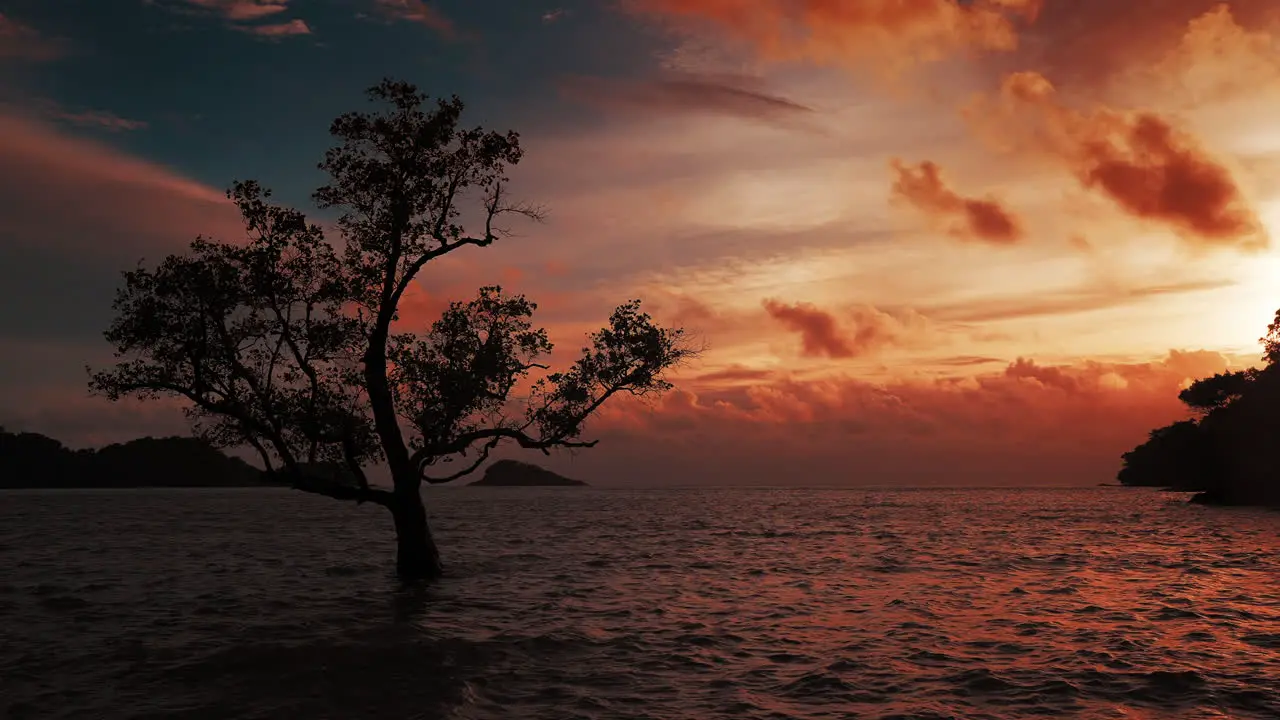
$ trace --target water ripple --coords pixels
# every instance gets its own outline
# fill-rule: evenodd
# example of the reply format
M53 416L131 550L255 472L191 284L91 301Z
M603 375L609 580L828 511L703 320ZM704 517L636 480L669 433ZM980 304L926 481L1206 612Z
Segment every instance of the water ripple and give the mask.
M577 718L891 718L904 719L1065 717L1135 719L1280 718L1280 515L1263 511L1219 510L1183 504L1180 495L1109 489L1072 491L596 490L458 488L431 492L431 509L450 562L450 578L427 590L402 590L386 575L392 535L381 513L281 491L11 492L0 495L0 716L8 718Z

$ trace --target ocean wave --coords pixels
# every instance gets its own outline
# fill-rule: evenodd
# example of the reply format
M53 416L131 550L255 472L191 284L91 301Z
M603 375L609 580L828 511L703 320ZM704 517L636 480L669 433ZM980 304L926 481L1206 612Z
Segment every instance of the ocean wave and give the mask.
M429 496L450 576L428 589L404 590L388 572L393 539L378 512L284 492L31 494L6 496L0 518L0 716L8 718L426 718L440 720L669 718L811 720L836 717L927 720L1053 717L1178 720L1280 718L1280 539L1274 514L1237 511L1225 514L1164 502L1158 495L1107 489L1071 492L636 491L558 493L550 503L532 489L503 495L450 491Z

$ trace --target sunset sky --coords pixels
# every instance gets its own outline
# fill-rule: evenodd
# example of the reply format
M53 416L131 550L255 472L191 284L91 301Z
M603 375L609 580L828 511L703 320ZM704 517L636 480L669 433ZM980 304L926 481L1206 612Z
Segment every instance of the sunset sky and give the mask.
M1280 8L1271 0L504 0L2 0L0 18L0 425L51 434L77 447L184 429L176 407L110 404L86 394L84 366L111 359L101 335L120 270L182 249L198 233L231 240L244 235L222 191L233 179L259 179L285 201L308 209L332 116L365 106L361 90L389 75L468 102L468 123L520 130L527 157L513 173L513 190L551 212L498 247L456 254L426 274L405 318L423 325L442 304L493 282L532 296L565 361L621 300L640 296L656 318L692 330L708 350L677 374L677 391L651 405L616 404L589 427L600 447L546 464L591 482L910 485L1093 484L1112 481L1122 452L1183 413L1175 394L1192 378L1256 363L1259 337L1280 305Z

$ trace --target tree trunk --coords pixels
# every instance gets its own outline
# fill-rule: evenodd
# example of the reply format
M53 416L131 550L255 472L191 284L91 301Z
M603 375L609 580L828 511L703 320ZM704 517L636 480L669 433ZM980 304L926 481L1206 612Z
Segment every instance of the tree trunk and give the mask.
M441 576L442 570L439 554L429 527L425 509L420 495L416 490L411 493L397 491L391 505L397 536L397 575L403 581L410 582L433 580Z

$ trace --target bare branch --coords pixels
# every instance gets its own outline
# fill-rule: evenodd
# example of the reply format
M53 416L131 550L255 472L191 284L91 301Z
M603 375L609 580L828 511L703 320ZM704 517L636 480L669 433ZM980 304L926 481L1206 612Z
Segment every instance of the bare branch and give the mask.
M488 458L491 450L497 446L501 438L494 438L480 449L477 459L464 468L450 475L441 477L432 477L423 472L422 477L424 481L430 484L441 484L448 483L466 476L477 470Z
M438 242L438 246L421 254L409 264L400 278L391 301L397 305L409 286L425 265L436 259L467 246L486 247L502 237L509 235L507 230L495 226L495 221L499 216L508 214L519 215L536 222L542 222L546 216L545 210L539 206L522 203L508 205L502 203L503 183L496 183L493 191L485 202L486 214L484 235L477 237L465 236L451 241L443 232L443 224L452 205L457 188L452 186L449 191L449 203L442 211L432 236Z
M394 499L394 494L385 490L325 482L297 473L291 486L294 489L339 500L352 501L361 504L368 502L382 506L390 507Z
M482 441L497 441L508 440L513 441L522 448L541 451L545 454L550 454L550 450L557 448L589 448L597 445L599 441L579 441L566 438L536 438L521 430L511 428L496 427L480 429L463 434L454 439L446 445L421 448L414 456L416 462L423 463L429 458L460 454L466 452L476 443Z

